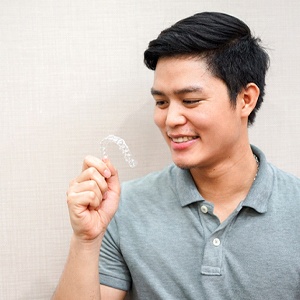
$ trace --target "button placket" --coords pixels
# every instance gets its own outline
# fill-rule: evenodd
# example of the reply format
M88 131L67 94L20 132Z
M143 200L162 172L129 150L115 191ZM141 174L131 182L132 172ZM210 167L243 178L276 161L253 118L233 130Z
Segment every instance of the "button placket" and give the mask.
M201 273L204 275L215 276L221 276L222 256L223 249L220 237L216 237L216 235L212 235L207 241L206 245L204 249L203 258L201 269Z

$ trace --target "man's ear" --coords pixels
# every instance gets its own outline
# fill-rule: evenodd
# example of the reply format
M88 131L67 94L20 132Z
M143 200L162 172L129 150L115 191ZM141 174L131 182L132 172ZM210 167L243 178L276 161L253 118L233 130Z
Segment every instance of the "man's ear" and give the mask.
M258 86L254 83L249 83L238 95L238 102L240 103L241 113L243 117L248 117L255 107L260 93L260 90Z

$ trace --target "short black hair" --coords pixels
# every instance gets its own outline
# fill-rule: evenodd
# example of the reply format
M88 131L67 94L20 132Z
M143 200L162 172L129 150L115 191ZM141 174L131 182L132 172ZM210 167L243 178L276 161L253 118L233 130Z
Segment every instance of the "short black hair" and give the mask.
M256 106L249 116L248 121L248 125L253 125L256 114L262 103L265 92L265 78L269 65L269 57L264 48L260 45L261 40L253 36L248 26L242 21L237 18L224 13L214 12L202 12L181 20L170 27L162 31L156 39L150 42L147 49L144 53L144 62L149 69L155 70L159 58L165 57L186 56L204 58L206 61L213 75L224 81L228 89L231 103L235 107L237 94L250 83L253 82L260 88L260 94Z

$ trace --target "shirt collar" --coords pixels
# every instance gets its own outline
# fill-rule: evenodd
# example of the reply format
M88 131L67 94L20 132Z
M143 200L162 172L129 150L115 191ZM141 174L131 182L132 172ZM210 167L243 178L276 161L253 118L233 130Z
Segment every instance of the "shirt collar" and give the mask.
M263 152L256 147L251 145L252 150L254 154L258 157L260 164L258 173L256 179L252 185L249 192L247 196L241 204L240 207L249 207L254 209L259 213L264 213L267 211L268 201L273 189L273 175L271 167L269 165ZM179 168L175 166L174 171L175 191L178 198L182 207L190 204L196 202L202 201L206 200L202 196L197 189L189 170Z
M274 181L274 177L273 172L267 161L265 156L262 151L255 146L251 145L252 150L254 154L258 157L259 161L259 170L256 178L252 185L252 186L247 196L241 205L245 207L250 207L260 213L267 213L268 201L272 193Z
M179 169L181 168L175 166L174 170L175 174L174 173L175 183L175 192L181 204L181 206L185 206L195 202L202 201L204 201L204 199L198 191L191 174L189 170L185 169Z

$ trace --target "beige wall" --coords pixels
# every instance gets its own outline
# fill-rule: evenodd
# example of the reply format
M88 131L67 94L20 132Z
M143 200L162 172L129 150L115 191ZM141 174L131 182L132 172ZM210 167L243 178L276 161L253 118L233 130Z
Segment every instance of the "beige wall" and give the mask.
M267 95L256 123L250 131L251 141L265 151L269 159L281 168L300 176L299 150L300 72L300 4L298 0L281 1L277 0L228 1L220 0L187 1L171 0L116 0L112 1L90 0L86 1L72 0L0 0L0 97L1 147L0 196L1 203L0 216L1 243L0 250L0 299L48 299L53 291L62 270L68 249L70 230L65 194L69 181L80 172L82 158L87 154L100 155L99 141L109 134L119 135L125 139L140 164L134 169L130 169L123 160L117 148L111 145L109 152L119 169L122 180L139 176L164 166L170 161L167 148L152 122L152 100L149 92L153 74L143 66L143 52L149 40L155 38L161 30L179 19L200 11L221 11L236 15L246 21L255 32L261 36L271 55L271 67L268 77Z

